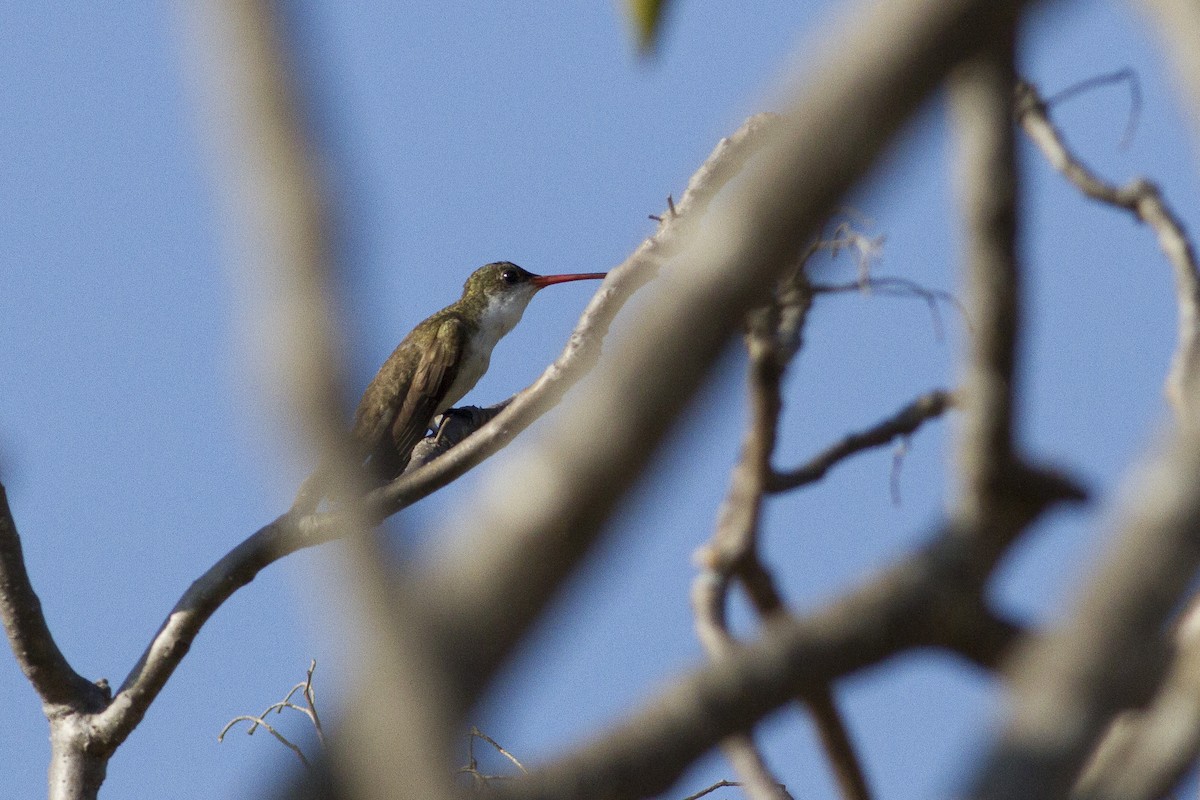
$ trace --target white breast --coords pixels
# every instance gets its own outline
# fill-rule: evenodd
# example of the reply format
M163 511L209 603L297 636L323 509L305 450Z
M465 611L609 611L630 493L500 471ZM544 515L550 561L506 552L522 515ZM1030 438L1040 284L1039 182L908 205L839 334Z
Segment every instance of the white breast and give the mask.
M491 354L495 346L520 320L534 292L524 292L517 290L492 298L481 317L479 331L469 340L455 379L436 413L440 413L453 406L473 388L489 367Z

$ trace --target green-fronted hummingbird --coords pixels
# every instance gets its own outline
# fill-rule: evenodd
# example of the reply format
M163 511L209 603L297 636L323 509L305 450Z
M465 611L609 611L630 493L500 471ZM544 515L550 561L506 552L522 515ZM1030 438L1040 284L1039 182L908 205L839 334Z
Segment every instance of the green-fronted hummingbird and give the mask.
M403 471L416 444L424 437L435 417L451 408L474 386L488 368L493 348L520 320L533 295L548 285L580 280L605 278L606 272L539 276L509 262L494 262L474 270L465 283L461 299L419 323L394 350L367 387L357 408L351 435L356 457L366 463L375 478L388 481ZM319 501L309 480L296 502L310 509Z
M424 437L433 419L457 403L487 371L494 346L517 324L535 293L548 285L580 280L605 278L605 273L564 274L545 276L535 275L510 262L495 262L479 268L466 280L461 299L419 323L395 349L365 390L355 415L352 438L361 455L381 477L390 478L403 469L414 446Z

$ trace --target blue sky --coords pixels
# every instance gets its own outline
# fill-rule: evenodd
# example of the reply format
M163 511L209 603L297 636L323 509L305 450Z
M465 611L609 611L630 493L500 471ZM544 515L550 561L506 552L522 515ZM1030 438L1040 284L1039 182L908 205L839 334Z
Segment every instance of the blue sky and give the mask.
M241 265L228 261L213 172L181 8L166 3L40 4L0 12L0 315L5 324L0 359L0 471L24 540L29 569L58 642L81 674L119 683L186 585L232 546L285 508L307 467L287 436L286 407L264 387L240 314ZM622 261L722 135L771 102L785 80L803 80L809 43L830 36L832 3L760 2L752 14L731 2L679 1L656 61L637 60L613 3L463 4L447 15L430 4L294 3L292 30L337 186L352 285L347 300L354 375L360 388L412 324L456 298L463 280L480 263L506 258L538 273L605 270ZM1097 492L1094 506L1049 518L1005 563L996 601L1028 620L1054 620L1101 549L1111 488L1165 420L1161 388L1175 336L1170 274L1151 235L1122 214L1083 200L1024 143L1027 202L1024 212L1030 317L1019 430L1030 452L1072 470ZM709 536L744 421L741 353L732 349L641 487L622 508L606 541L500 682L476 723L517 755L535 763L630 709L699 658L687 604L692 552ZM268 738L215 740L226 720L274 702L316 657L321 705L331 715L348 658L324 632L337 623L338 587L324 570L328 546L272 566L217 613L142 724L110 763L106 797L230 797L252 791L292 757ZM1023 34L1022 73L1051 93L1090 76L1131 66L1139 76L1144 102L1136 138L1122 150L1129 94L1102 88L1054 110L1071 143L1106 177L1151 176L1190 227L1197 228L1196 151L1150 31L1122 3L1070 3L1034 13ZM779 464L790 465L935 386L952 386L963 324L946 309L947 338L940 342L922 302L853 295L821 299L789 383ZM797 608L813 607L923 540L947 501L948 424L936 423L916 436L902 468L900 507L889 499L890 452L870 454L836 469L823 484L769 504L765 551ZM1003 695L992 679L943 655L914 653L837 686L872 781L883 798L921 798L950 791L983 743ZM886 241L875 271L954 291L957 246L945 108L939 97L922 109L875 175L848 200ZM537 298L468 400L487 405L523 388L559 350L593 286L558 286ZM0 762L5 764L3 797L44 793L48 742L37 699L11 658L0 654ZM803 716L784 709L764 726L768 755L795 796L828 796L832 787ZM405 538L418 545L456 505L468 503L481 478L474 474L405 514ZM732 773L715 756L695 767L675 797ZM840 258L829 273L853 276L852 261Z

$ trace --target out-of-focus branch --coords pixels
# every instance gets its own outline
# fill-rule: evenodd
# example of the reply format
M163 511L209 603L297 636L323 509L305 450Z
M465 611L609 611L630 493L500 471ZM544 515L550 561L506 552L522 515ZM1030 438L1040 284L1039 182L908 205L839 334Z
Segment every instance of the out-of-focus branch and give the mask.
M994 669L1005 658L1019 631L988 612L979 601L979 584L972 574L977 555L970 542L955 534L943 533L924 550L881 573L863 587L813 615L802 618L781 615L767 623L760 640L731 649L724 657L674 682L673 687L640 712L573 753L495 789L500 796L530 800L650 797L666 791L694 759L732 733L747 731L767 713L790 700L821 689L836 678L877 663L911 647L944 647ZM1051 489L1040 508L1061 497Z
M566 418L522 458L506 466L504 481L491 484L456 527L473 535L457 538L440 559L424 595L437 599L438 624L452 642L444 660L468 698L476 698L508 653L596 540L615 504L634 481L749 309L758 306L831 211L840 196L870 165L898 127L951 67L990 38L1018 4L975 0L892 0L877 3L825 38L831 43L807 78L804 90L781 119L780 130L745 180L738 183L661 282L620 351L602 364L590 392L572 399Z
M1063 627L1042 638L1012 667L1013 711L1000 739L973 782L972 798L1047 798L1064 796L1114 712L1146 702L1162 676L1170 650L1160 631L1200 566L1200 494L1195 489L1195 476L1200 473L1200 432L1195 425L1182 425L1163 449L1120 495L1126 499L1119 511L1112 550L1089 580Z
M58 647L49 629L26 569L19 535L8 501L5 487L0 484L0 618L19 666L41 699L48 717L60 710L90 710L103 704L107 699L101 689L74 671Z
M911 435L925 423L939 417L954 404L954 394L945 390L934 390L918 397L892 416L881 421L870 428L846 436L799 467L772 476L769 485L770 492L784 492L819 481L834 466L844 460L868 449L884 446L899 438Z
M247 291L257 322L272 332L254 339L278 347L260 358L265 386L276 386L294 408L303 432L312 436L319 451L338 462L337 454L344 452L344 435L337 428L341 382L333 331L335 324L330 305L333 250L319 174L314 169L306 130L300 120L296 90L282 57L279 23L266 3L226 3L218 1L190 5L188 20L196 36L200 93L206 103L218 174L231 225L227 233L239 243L236 251L251 267L234 273L259 285ZM190 587L97 722L97 728L115 748L138 723L186 651L195 632L221 602L271 560L283 528L269 525L229 554ZM343 468L334 477L351 474Z
M1195 761L1200 749L1200 599L1194 598L1174 627L1175 657L1159 691L1150 705L1144 710L1126 712L1118 716L1101 741L1072 792L1072 800L1154 800L1168 795Z
M1098 201L1127 210L1153 230L1174 272L1178 310L1178 343L1165 384L1165 393L1179 414L1196 414L1196 376L1200 368L1200 275L1194 249L1178 217L1163 199L1157 185L1147 180L1137 180L1123 187L1118 187L1099 178L1068 148L1062 135L1049 118L1047 106L1033 85L1021 82L1016 94L1016 112L1018 121L1052 166L1087 196Z
M263 361L268 387L282 387L292 419L298 419L319 455L321 491L336 499L362 496L359 462L344 427L343 366L338 356L336 301L341 284L326 190L303 114L304 104L283 37L284 24L272 3L214 0L199 11L208 13L198 40L210 46L203 76L217 76L211 89L213 132L220 136L223 185L233 200L228 218L245 241L243 274L256 275L265 286L253 294L256 316L271 323L269 335L255 338L279 344ZM352 677L355 698L331 749L346 781L363 800L398 797L405 792L432 800L454 794L444 767L449 758L453 716L424 643L420 614L391 585L386 554L366 515L355 503L345 503L340 516L346 532L345 561L346 595L364 629L372 633L359 641L358 669ZM102 722L113 729L138 713L137 702L153 700L153 692L138 691L146 673L133 673L133 701Z
M964 296L971 332L957 400L962 417L956 457L962 475L955 513L963 529L987 547L1001 549L1019 529L1005 521L1010 514L1007 484L1019 459L1014 451L1013 414L1021 322L1021 275L1016 256L1017 218L1017 179L1011 99L1015 83L1014 56L1016 18L1012 15L986 48L957 67L949 84L957 144L958 193L965 229Z
M1192 121L1195 135L1200 138L1200 7L1190 0L1141 0L1141 4L1155 21L1183 86L1184 100L1190 103Z
M1200 543L1193 534L1200 524L1200 495L1194 491L1194 476L1200 465L1200 434L1187 419L1168 449L1143 479L1120 519L1117 548L1094 578L1064 629L1038 639L1012 667L1013 713L999 741L971 784L971 798L1051 798L1065 795L1097 738L1117 710L1146 700L1161 675L1167 651L1160 633L1163 622L1200 562ZM1010 510L1008 481L1021 470L1012 449L1011 423L1013 366L1016 354L1018 271L1014 257L1015 207L1012 130L1009 118L1013 84L1011 52L998 52L968 63L956 82L953 92L964 150L966 208L971 242L968 309L977 331L963 388L964 427L962 453L965 476L961 518L970 533L984 533L981 543L1003 545L1015 528L1004 520Z

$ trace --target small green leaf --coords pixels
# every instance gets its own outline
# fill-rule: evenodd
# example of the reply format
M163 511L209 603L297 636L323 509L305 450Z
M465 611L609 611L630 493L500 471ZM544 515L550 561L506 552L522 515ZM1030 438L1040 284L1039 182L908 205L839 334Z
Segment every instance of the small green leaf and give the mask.
M626 0L627 11L634 28L639 49L644 54L649 54L654 50L661 28L661 23L665 15L668 0Z

